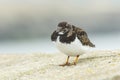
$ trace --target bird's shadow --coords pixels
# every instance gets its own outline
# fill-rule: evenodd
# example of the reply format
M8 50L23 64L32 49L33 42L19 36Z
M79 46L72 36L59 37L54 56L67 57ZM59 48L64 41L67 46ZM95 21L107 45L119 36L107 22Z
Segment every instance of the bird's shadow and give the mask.
M81 58L79 58L78 63L86 62L91 61L96 59L105 58L116 57L118 55L112 55L108 56L97 56L93 57L95 56L91 57Z

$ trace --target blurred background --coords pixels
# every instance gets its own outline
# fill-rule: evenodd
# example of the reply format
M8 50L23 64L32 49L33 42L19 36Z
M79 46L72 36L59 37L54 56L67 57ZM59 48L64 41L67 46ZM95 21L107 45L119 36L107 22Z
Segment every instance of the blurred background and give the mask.
M0 0L0 52L1 54L6 53L39 53L41 52L52 53L57 51L56 47L53 44L50 40L50 36L52 32L56 29L58 23L62 21L66 21L78 27L80 27L84 29L88 34L91 40L95 45L96 43L96 48L101 49L120 49L120 0Z

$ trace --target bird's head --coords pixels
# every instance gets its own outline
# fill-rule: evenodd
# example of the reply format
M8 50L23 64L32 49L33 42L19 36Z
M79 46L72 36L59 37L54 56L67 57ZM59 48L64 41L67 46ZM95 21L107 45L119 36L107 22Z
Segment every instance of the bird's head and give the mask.
M56 32L58 32L59 35L63 35L71 30L72 26L73 25L71 25L66 22L60 22L58 25Z

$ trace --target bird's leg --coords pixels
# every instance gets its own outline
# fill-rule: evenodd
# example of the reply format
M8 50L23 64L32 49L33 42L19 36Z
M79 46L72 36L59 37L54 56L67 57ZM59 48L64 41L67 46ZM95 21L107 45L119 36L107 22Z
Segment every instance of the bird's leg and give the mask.
M66 61L67 62L58 66L70 66L69 60L70 56L68 56Z
M78 61L79 55L77 55L75 61L74 60L73 65L76 65Z

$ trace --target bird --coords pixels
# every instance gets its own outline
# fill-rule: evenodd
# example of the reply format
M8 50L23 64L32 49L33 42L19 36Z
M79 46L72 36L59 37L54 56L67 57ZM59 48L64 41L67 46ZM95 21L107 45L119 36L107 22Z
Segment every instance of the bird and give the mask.
M65 66L76 65L78 62L80 54L81 55L86 53L91 50L91 49L95 47L95 46L90 40L88 37L87 32L82 29L73 25L72 25L67 22L63 21L63 22L58 23L57 28L58 29L54 30L51 36L51 41L54 42L59 51L67 55L67 58L65 63L63 64L58 65L61 66ZM73 63L69 63L69 58L72 57L76 57Z

